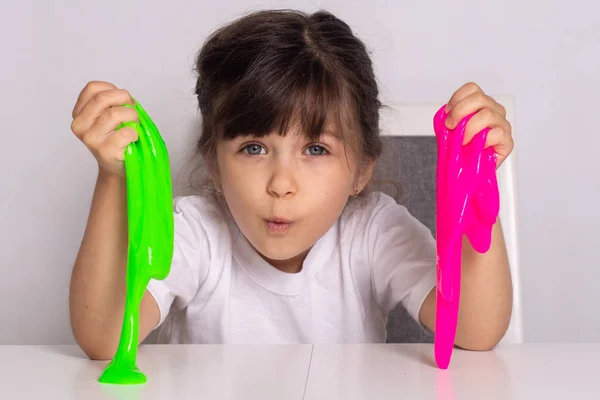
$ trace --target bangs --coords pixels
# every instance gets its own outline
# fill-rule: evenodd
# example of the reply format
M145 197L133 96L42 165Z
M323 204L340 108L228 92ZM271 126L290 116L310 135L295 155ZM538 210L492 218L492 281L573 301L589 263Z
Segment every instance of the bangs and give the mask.
M341 74L336 74L311 54L306 57L301 56L291 60L280 60L272 65L258 65L248 70L244 77L225 92L215 115L215 120L219 139L231 140L237 137L250 135L260 137L276 132L284 137L292 128L298 129L309 141L315 141L326 133L345 141L354 124L352 120L354 106L350 102L350 93ZM288 67L281 68L281 64Z

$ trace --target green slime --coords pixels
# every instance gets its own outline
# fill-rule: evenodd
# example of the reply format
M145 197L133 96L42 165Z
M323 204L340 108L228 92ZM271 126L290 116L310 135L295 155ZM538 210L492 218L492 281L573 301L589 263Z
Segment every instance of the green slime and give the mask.
M139 103L135 100L135 105L124 105L137 110L139 122L124 122L117 129L128 127L135 129L139 136L138 140L132 143L126 148L124 161L125 165L127 190L128 250L126 281L126 299L123 322L119 345L116 354L99 379L101 383L128 385L146 383L146 377L138 368L136 364L139 332L139 314L141 301L147 286L151 279L164 280L169 273L172 259L174 242L174 229L171 175L167 148L156 126Z

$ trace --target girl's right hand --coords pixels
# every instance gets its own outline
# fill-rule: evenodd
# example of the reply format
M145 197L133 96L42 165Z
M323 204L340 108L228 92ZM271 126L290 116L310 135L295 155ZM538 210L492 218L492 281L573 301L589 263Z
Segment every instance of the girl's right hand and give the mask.
M127 127L114 131L121 123L131 121L139 122L137 112L134 108L122 107L125 103L134 105L134 101L126 90L119 89L111 83L98 81L91 81L84 87L79 96L72 112L73 120L71 126L71 130L86 146L92 152L98 163L100 171L112 175L125 177L124 156L126 147L131 143L137 141L138 137L137 133L133 128Z

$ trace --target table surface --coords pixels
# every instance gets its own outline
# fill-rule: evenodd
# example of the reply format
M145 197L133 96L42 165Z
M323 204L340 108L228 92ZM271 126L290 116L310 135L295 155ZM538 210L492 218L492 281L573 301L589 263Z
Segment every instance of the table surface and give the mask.
M105 385L96 382L108 362L88 360L77 346L0 346L0 399L116 399L120 400L163 399L318 399L433 399L437 400L502 399L600 399L599 376L600 343L594 344L537 344L503 345L490 352L455 351L449 370L439 370L434 364L432 344L310 345L142 345L138 355L138 365L148 378L147 384L134 386Z

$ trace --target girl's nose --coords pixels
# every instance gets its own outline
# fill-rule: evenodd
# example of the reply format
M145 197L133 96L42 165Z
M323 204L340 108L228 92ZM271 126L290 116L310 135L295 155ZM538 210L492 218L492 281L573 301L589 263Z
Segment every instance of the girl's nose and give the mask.
M292 168L288 165L282 165L281 163L277 163L274 167L271 178L268 183L267 190L270 195L281 198L295 194L297 190L297 183Z

